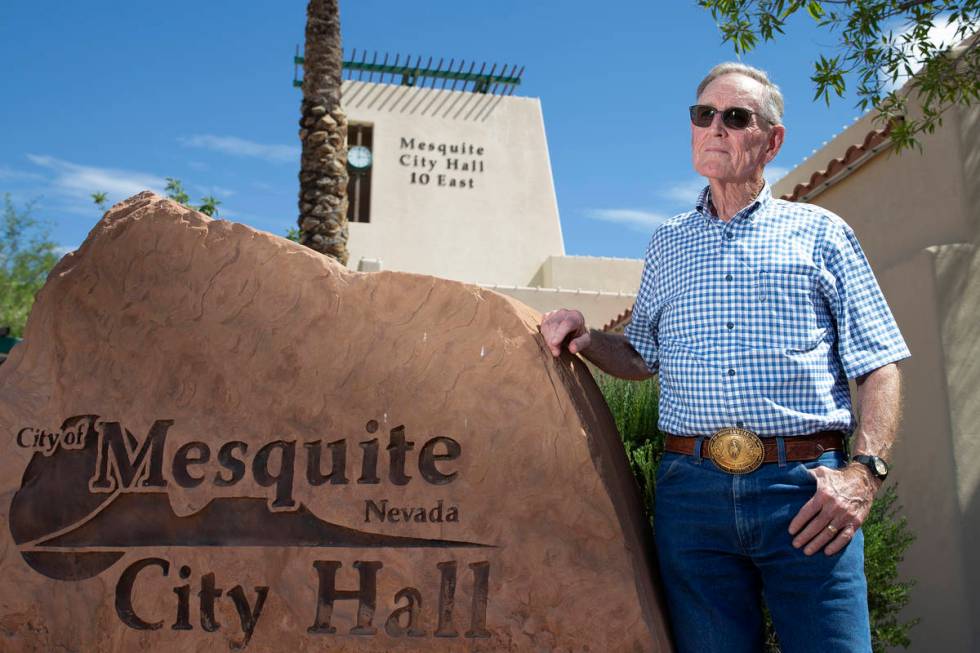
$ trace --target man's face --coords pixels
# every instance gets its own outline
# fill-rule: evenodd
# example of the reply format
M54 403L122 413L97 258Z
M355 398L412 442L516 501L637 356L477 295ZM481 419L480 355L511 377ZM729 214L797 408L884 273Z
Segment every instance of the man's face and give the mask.
M731 73L717 78L708 85L699 97L697 103L711 106L719 110L710 126L703 128L692 125L692 157L695 170L709 179L727 182L748 182L761 176L762 168L777 155L785 132L784 127L771 125L760 114L763 84L741 74ZM733 107L741 107L755 112L747 128L740 130L729 128L723 124L720 112Z

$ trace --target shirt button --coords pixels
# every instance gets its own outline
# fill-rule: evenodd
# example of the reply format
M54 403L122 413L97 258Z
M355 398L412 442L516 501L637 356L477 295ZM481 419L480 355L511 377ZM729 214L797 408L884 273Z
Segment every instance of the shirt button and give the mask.
M726 327L730 330L732 330L734 327L734 323L730 322L729 321L726 325Z
M725 276L725 280L729 282L730 282L733 280L733 276L732 274L728 274Z
M729 241L730 240L734 239L734 233L730 232L728 232L726 233L726 237Z
M736 372L735 371L734 369L729 369L726 373L730 376L734 376Z

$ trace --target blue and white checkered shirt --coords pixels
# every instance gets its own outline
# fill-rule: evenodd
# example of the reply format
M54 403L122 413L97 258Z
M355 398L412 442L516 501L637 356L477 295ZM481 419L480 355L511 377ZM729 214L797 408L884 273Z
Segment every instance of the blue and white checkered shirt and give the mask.
M818 206L774 199L767 183L755 201L725 223L709 210L710 186L701 191L696 210L670 218L653 236L646 255L641 284L626 335L651 372L660 372L660 430L678 435L709 435L721 427L740 426L763 436L803 435L825 430L852 431L855 426L847 380L910 355L867 260L851 228L840 217Z

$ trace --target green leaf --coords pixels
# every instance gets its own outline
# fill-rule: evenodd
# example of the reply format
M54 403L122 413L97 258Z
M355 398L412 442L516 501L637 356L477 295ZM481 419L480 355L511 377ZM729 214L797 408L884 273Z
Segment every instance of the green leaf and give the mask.
M217 208L222 202L211 195L209 195L201 199L202 203L197 210L211 217L215 217L217 213Z
M179 179L169 177L165 178L167 183L165 189L168 198L173 200L185 206L189 206L189 195L185 192Z
M809 14L814 20L818 21L823 17L825 13L819 1L817 0L810 0L807 4L807 10Z

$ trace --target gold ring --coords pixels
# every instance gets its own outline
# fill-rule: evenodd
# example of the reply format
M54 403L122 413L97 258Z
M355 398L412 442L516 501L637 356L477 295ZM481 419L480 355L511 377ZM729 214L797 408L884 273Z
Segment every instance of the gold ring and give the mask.
M835 535L838 531L839 529L835 527L831 524L828 524L827 529L828 530L830 531L832 535Z

